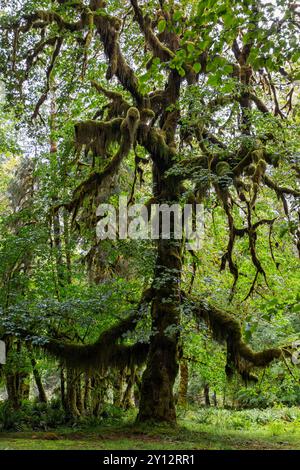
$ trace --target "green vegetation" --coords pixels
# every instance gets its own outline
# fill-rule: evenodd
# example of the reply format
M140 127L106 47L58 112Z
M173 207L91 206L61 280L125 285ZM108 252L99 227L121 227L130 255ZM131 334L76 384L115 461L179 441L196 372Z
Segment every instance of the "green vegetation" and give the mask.
M129 449L133 450L186 449L196 450L201 449L228 449L276 450L300 449L300 413L298 408L277 408L263 412L257 409L249 411L212 410L205 409L198 411L192 410L179 412L178 426L174 428L167 425L148 426L144 424L138 425L132 423L134 418L133 414L119 417L117 421L111 418L101 423L87 424L79 424L73 429L61 427L52 432L36 432L1 433L0 438L0 449L14 449L49 450L58 449L101 450Z

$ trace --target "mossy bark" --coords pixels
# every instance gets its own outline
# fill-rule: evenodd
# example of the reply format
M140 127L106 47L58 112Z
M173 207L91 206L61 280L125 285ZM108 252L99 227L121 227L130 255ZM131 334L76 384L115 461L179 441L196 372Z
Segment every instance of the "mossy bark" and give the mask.
M109 377L107 371L101 371L100 373L96 373L92 378L91 383L91 387L92 411L94 416L100 416L103 409L104 404L108 402L107 393L109 386Z
M178 371L179 332L180 316L180 285L182 265L182 241L174 238L174 220L171 216L170 223L170 239L163 239L161 232L158 242L158 252L153 285L154 295L151 308L152 322L152 331L146 369L143 374L141 390L141 398L137 421L157 421L176 422L176 414L173 387ZM178 202L179 196L179 189L174 180L168 180L164 178L164 172L160 169L154 169L154 183L155 193L164 194L164 202L170 204Z
M47 397L41 378L40 373L37 366L37 363L34 357L32 355L31 357L31 361L34 379L38 390L39 402L43 403L47 403Z
M136 407L135 406L134 390L135 384L135 378L136 372L134 367L132 368L128 368L126 376L126 388L123 397L122 404L122 408L126 410Z
M72 419L77 418L81 415L77 407L77 379L78 373L75 369L67 368L67 376L66 381L67 385L66 402L66 408L67 416Z
M179 336L178 332L179 320L179 298L175 296L175 281L169 281L165 283L169 286L172 295L171 299L166 286L160 289L152 305L152 311L153 331L155 331L151 339L149 355L148 354L147 366L142 379L140 408L138 418L139 421L151 420L172 422L176 421L176 415L173 391L174 382L178 372L178 359L177 361ZM173 259L174 247L172 243L160 242L160 253L168 265ZM176 255L176 262L179 271L180 260ZM160 266L162 259L160 255L157 262Z
M79 377L76 381L76 406L80 415L82 415L84 412L84 406L83 399L82 388L81 377Z
M123 398L126 390L126 373L124 368L122 371L117 371L117 374L115 378L114 385L114 406L118 407L122 407L123 402Z
M182 405L186 405L187 401L188 384L189 374L188 366L188 362L186 359L182 359L180 363L180 378L178 396L178 404Z
M84 402L84 410L87 415L91 413L91 379L88 373L86 371L85 375L84 390L83 404Z
M61 365L60 367L60 385L61 401L63 408L65 411L65 412L67 411L66 394L66 381L65 376L64 369Z
M18 365L13 365L12 369L5 371L5 376L6 388L8 396L8 400L15 411L20 408L23 400L27 400L29 398L30 388L30 375L27 371L23 370L18 370ZM22 344L19 340L15 343L11 338L6 342L7 350L7 356L12 349L20 356L22 348Z

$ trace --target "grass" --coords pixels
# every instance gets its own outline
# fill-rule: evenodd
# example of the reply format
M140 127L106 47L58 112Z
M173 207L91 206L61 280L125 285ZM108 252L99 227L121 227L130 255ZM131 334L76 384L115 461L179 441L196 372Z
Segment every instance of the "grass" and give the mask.
M279 449L283 450L300 449L300 410L287 408L283 409L231 411L218 409L183 410L179 412L178 426L174 427L164 426L135 425L131 422L105 423L96 426L78 425L76 429L60 428L50 432L39 432L29 431L13 433L0 433L0 450L124 450L162 450L183 449L187 450L216 449L222 450L249 449L263 450L272 449Z

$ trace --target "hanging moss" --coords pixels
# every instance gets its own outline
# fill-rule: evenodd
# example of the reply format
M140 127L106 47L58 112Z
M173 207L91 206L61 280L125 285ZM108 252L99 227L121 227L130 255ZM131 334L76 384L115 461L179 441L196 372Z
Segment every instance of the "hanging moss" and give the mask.
M121 93L114 91L108 90L98 83L92 80L91 84L98 92L102 94L110 100L110 103L106 105L102 108L102 112L101 115L103 115L103 111L106 110L107 115L106 119L109 120L118 117L125 117L127 112L130 107L130 105L123 97Z
M45 350L53 356L57 358L67 366L87 371L97 371L101 369L106 370L114 367L122 370L125 367L130 367L133 365L141 365L145 362L148 352L148 344L144 343L137 343L131 346L107 342L105 341L97 342L91 345L83 345L69 344L51 339L44 346Z
M86 345L81 345L68 343L49 337L44 345L44 349L62 362L68 367L78 368L85 371L94 370L105 370L110 367L114 367L121 369L135 365L141 366L145 361L148 353L149 346L145 343L137 343L133 345L129 345L121 344L121 339L124 334L134 330L140 317L140 313L151 300L154 295L151 288L144 291L135 313L122 320L108 330L101 333L99 337L94 343Z
M137 134L140 122L140 114L137 108L131 106L128 110L125 118L116 118L109 121L97 121L91 120L76 124L75 129L75 133L76 143L79 148L85 147L87 149L92 151L95 156L109 157L108 148L111 143L115 142L119 144L119 149L102 172L95 171L88 176L88 178L79 184L73 193L72 201L66 205L67 209L73 212L73 221L87 196L88 197L98 196L99 191L107 189L111 186L112 177L116 174L122 161L128 154L132 146L135 147Z
M109 156L108 150L110 145L114 142L119 142L121 137L121 130L120 130L123 119L121 118L116 118L109 121L98 121L90 120L75 124L75 136L76 144L80 147L85 146L87 150L91 150L94 155L106 158Z
M101 334L98 339L93 344L85 345L81 345L63 342L59 340L49 338L44 346L45 350L65 363L66 366L78 368L84 370L95 370L106 369L109 367L123 368L132 364L142 364L146 357L148 349L148 344L137 343L131 346L118 343L123 334L135 329L139 316L135 313Z
M282 354L282 348L274 348L268 349L258 352L253 351L243 340L240 322L229 313L214 306L209 306L205 303L200 301L194 304L193 309L196 318L204 320L210 328L214 339L221 343L225 342L227 346L227 355L226 374L230 377L236 369L245 380L256 380L256 377L251 373L251 369L255 367L264 367L268 365L274 360L280 358Z

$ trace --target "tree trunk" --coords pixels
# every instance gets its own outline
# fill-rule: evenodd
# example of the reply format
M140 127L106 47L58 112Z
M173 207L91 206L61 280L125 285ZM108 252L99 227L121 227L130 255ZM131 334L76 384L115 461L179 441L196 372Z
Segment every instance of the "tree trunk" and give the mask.
M66 405L67 415L71 418L76 418L80 416L79 410L78 410L77 406L77 402L76 383L77 385L76 374L79 374L78 373L75 369L68 368L67 371L67 386L66 401Z
M182 405L186 405L187 401L188 383L189 372L188 367L188 362L186 359L182 359L180 363L180 379L178 397L178 404Z
M60 383L61 401L64 411L67 412L66 393L66 387L64 370L62 366L60 366Z
M123 396L122 407L123 409L127 410L135 407L134 389L135 383L135 367L131 367L128 371L126 378L127 379L127 383L125 391Z
M125 370L121 370L123 371L117 371L114 383L114 406L118 407L122 407L123 402L123 398L126 390L126 379Z
M30 388L29 381L29 373L19 370L16 364L14 364L11 370L5 374L7 394L8 394L8 400L12 406L15 410L19 409L23 400L29 399ZM21 354L22 344L19 340L15 343L10 338L7 342L7 356L13 348L17 354Z
M143 375L141 390L140 408L137 420L142 421L152 420L159 421L176 422L176 415L173 388L178 369L179 324L180 318L180 281L182 264L181 249L181 242L176 240L166 240L160 239L158 245L158 255L156 265L156 271L153 286L155 290L155 296L152 303L152 332L146 370Z
M176 239L174 215L170 219L170 238L165 240L161 222L159 224L159 236L157 248L157 257L152 287L154 294L151 307L152 325L152 331L146 369L143 375L141 390L141 396L139 413L137 419L139 421L159 421L176 422L176 414L173 388L178 369L179 330L180 318L180 286L182 266L182 239ZM166 204L170 206L179 202L181 187L177 179L166 175L167 171L172 168L174 155L170 154L163 159L158 159L153 167L153 193L159 204ZM170 81L170 101L177 99L179 95L180 83L176 74L171 74ZM167 136L167 143L175 146L175 125L170 127ZM165 119L169 118L167 110Z
M17 410L20 408L21 404L21 398L19 394L19 391L17 383L17 374L13 373L14 374L6 374L6 387L8 398L8 400L11 405L13 409Z
M84 411L84 407L82 394L81 377L79 377L76 381L76 406L80 415L82 415Z
M34 357L31 355L30 359L31 361L32 368L35 381L38 390L39 398L39 402L43 403L47 403L47 398L45 390L43 386L43 385L39 371L37 367L37 363Z
M63 215L64 235L65 252L66 260L66 273L67 281L70 285L72 281L71 258L70 240L69 223L69 215L66 209L64 209Z
M86 371L85 375L84 394L83 402L84 406L84 410L87 415L89 415L91 412L91 380L88 373Z

